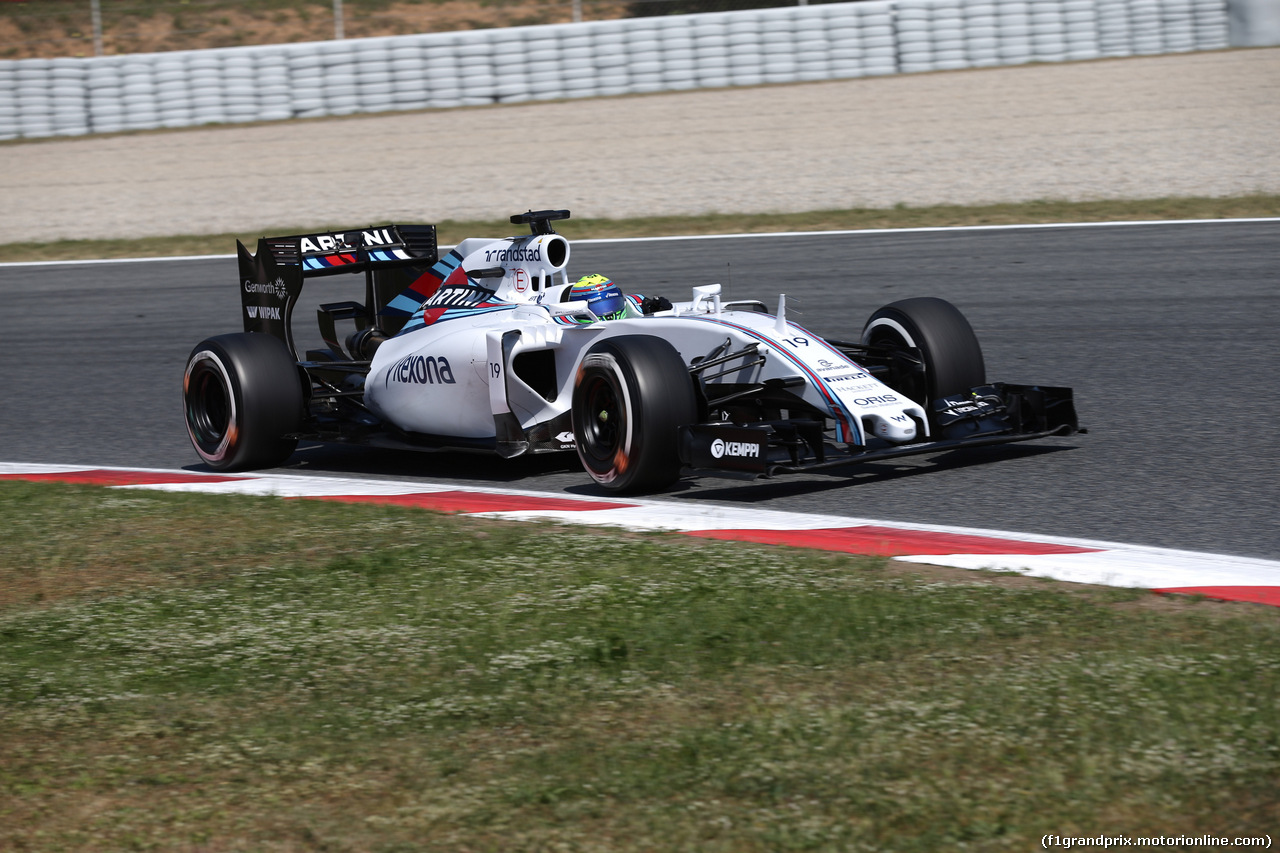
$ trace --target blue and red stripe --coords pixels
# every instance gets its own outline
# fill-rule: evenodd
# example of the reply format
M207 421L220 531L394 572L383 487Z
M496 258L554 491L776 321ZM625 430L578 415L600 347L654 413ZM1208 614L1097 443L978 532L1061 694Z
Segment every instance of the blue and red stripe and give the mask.
M706 317L690 317L689 319L699 320L731 328L747 336L771 345L804 374L811 384L818 390L825 400L829 410L836 422L837 433L836 440L848 444L864 444L861 429L857 421L838 398L834 396L818 374L806 364L775 341L761 334L752 328L721 319ZM837 352L819 338L813 336L801 327L793 326L815 341L819 341L833 352Z

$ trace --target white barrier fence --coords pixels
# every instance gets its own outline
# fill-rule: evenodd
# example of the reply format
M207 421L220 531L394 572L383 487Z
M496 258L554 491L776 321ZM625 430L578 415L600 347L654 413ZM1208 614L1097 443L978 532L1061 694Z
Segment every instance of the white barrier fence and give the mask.
M1228 48L1228 0L875 0L759 10L237 48L85 58L0 61L0 139L65 136L144 129L593 96L832 79L964 68Z

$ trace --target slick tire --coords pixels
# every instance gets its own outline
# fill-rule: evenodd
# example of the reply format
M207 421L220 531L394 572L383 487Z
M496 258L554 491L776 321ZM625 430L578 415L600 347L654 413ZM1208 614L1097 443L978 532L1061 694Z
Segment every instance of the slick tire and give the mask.
M292 355L281 340L263 333L239 333L212 337L195 346L188 360L183 385L185 418L189 436L198 455L213 469L227 471L273 467L286 461L298 445L295 435L301 428L304 412L304 394L301 376Z
M576 379L572 403L572 422L579 457L588 474L603 488L620 494L659 490L678 480L681 467L677 447L678 427L696 422L697 406L692 380L685 362L671 344L657 337L635 335L610 338L595 344L583 358Z
M891 375L887 384L928 408L933 400L986 384L984 360L979 342L969 322L955 306L939 297L919 297L894 302L875 311L864 326L861 341L865 345L919 349L923 362L923 373L902 371Z

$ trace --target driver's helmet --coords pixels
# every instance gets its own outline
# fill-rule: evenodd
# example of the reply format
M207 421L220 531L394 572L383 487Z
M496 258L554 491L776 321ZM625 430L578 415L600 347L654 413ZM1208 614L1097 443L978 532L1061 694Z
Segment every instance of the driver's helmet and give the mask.
M592 312L602 320L620 319L626 316L626 299L618 286L605 276L598 274L590 274L581 277L570 289L567 301L585 301ZM578 319L578 322L586 323L591 321Z

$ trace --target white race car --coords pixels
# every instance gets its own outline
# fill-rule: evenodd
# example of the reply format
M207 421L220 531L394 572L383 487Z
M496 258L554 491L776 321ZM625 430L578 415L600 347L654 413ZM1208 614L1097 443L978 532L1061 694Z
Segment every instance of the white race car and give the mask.
M766 476L970 445L1019 441L1079 431L1070 388L987 383L980 346L968 322L951 303L928 297L899 300L872 313L858 342L824 340L787 320L784 295L772 312L761 302L722 302L719 284L695 286L687 302L624 293L600 275L577 281L566 275L571 246L550 224L570 214L546 210L512 216L532 233L503 239L467 239L440 258L433 225L402 225L260 240L256 256L238 243L244 332L210 337L192 350L184 376L185 421L196 452L214 470L240 470L280 465L302 440L423 449L482 450L505 456L575 449L587 473L607 491L632 492L666 488L685 471L741 476ZM325 347L298 355L292 329L292 311L308 277L363 273L365 300L323 304L317 312ZM353 328L340 342L338 322Z

